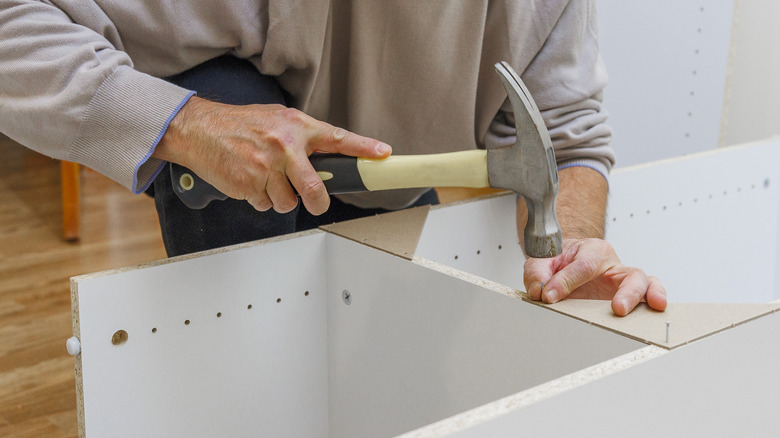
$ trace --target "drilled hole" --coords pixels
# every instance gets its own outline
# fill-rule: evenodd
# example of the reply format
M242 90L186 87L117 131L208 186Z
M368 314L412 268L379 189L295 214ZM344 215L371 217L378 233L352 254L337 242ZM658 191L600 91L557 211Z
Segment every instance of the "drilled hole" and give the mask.
M454 258L456 260L458 260L459 256L458 258L458 255L455 255Z
M304 295L307 296L309 296L310 292L309 291L305 291Z
M477 252L477 255L479 255L481 254L481 250L477 250L476 254Z
M277 298L276 302L279 303L281 302L281 298Z
M249 304L247 307L248 310L251 310L253 306L251 305L253 304Z
M156 327L151 329L152 333L157 333L157 329Z
M113 335L111 339L112 344L117 346L122 345L126 343L128 339L128 333L124 330L117 330Z
M502 245L498 245L498 249L501 250L502 249Z
M190 320L185 320L184 324L187 325L189 325L190 324Z
M219 318L223 315L221 314L223 313L219 312L216 314L217 318Z

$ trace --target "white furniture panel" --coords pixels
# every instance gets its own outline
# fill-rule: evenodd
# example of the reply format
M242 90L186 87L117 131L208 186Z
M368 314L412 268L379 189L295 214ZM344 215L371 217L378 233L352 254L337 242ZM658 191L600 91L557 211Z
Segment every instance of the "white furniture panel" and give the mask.
M416 255L523 291L523 266L525 258L517 236L515 195L508 194L479 201L431 208L417 247Z
M625 166L712 149L718 145L726 81L734 1L670 0L636 1L614 0L600 0L597 5L599 17L600 45L610 78L604 101L614 132L613 146L617 152L618 166Z
M305 437L327 436L328 422L327 361L327 322L325 280L325 235L317 234L259 246L78 281L78 300L86 434L92 437L252 436ZM112 345L112 335L120 329L128 334L123 345Z
M663 280L674 302L768 302L780 297L775 281L780 262L778 258L778 237L780 197L780 138L755 145L725 148L700 155L617 171L612 179L608 220L607 239L614 244L624 263L640 267Z
M86 432L88 436L394 436L642 347L641 343L351 241L321 232L310 235L141 269L77 279ZM128 334L125 343L112 345L112 335L122 329ZM342 296L345 290L350 291L349 305ZM560 361L561 349L572 356Z
M676 350L654 359L479 425L450 436L459 438L474 437L506 437L529 436L602 438L606 436L657 437L775 437L780 429L780 375L777 371L780 366L780 314L774 314Z
M392 436L415 429L491 401L641 348L644 344L546 310L537 306L334 236L328 243L329 303L330 437L370 437ZM342 299L342 290L350 291L351 301L348 306Z

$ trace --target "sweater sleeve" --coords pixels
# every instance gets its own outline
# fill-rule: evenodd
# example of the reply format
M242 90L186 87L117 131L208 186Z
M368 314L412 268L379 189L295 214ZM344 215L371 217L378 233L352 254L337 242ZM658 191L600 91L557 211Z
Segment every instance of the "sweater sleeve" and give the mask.
M134 70L132 60L123 51L118 32L100 8L91 1L62 1L60 8L51 2L28 0L0 0L0 88L0 131L21 144L51 157L77 162L94 169L140 194L149 185L164 163L151 157L170 120L193 93L187 90ZM78 17L78 25L72 18Z
M578 166L590 167L600 172L606 178L615 161L614 150L608 145L613 133L607 122L607 114L602 105L604 88L607 82L606 70L599 52L595 6L593 1L578 1L569 2L540 50L521 76L538 106L550 134L559 168ZM489 129L484 141L489 147L502 146L513 143L515 134L514 119L509 103L505 102Z

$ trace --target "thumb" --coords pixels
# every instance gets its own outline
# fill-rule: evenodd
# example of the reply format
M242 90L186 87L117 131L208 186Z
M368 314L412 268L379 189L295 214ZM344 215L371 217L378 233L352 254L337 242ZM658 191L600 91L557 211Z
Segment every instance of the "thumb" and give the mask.
M565 298L575 290L581 286L596 278L601 274L598 270L597 265L589 260L584 258L574 260L552 276L552 277L545 285L540 298L546 303L551 304L559 301Z

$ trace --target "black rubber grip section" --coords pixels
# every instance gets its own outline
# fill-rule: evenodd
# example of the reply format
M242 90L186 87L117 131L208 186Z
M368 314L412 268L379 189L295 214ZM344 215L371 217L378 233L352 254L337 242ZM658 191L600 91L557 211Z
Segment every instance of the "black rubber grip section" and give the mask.
M338 154L314 154L309 157L315 170L332 173L333 177L324 182L327 192L331 194L349 193L367 191L358 171L356 158ZM227 196L199 177L189 169L174 163L170 163L171 179L174 191L181 201L190 209L201 209L207 206L212 200L227 200Z
M358 161L357 158L338 154L314 154L310 156L310 160L314 168L317 172L327 172L333 175L333 177L324 181L327 192L331 194L337 194L368 191L360 175L357 165Z
M226 200L227 196L202 179L189 169L174 163L170 163L171 183L172 183L174 192L185 205L191 209L201 209L205 207L213 200ZM182 182L189 185L183 187Z

